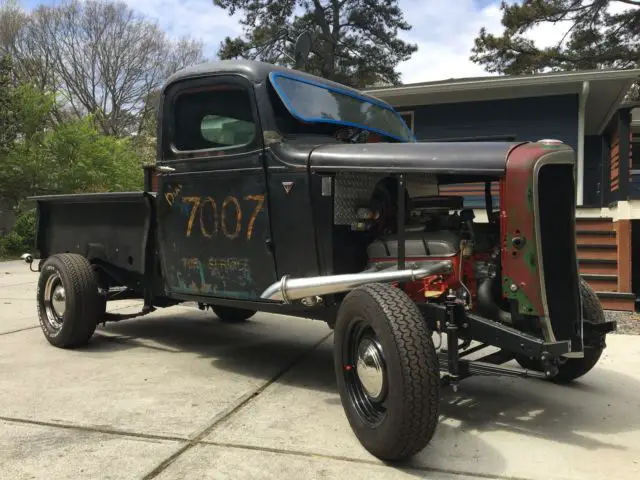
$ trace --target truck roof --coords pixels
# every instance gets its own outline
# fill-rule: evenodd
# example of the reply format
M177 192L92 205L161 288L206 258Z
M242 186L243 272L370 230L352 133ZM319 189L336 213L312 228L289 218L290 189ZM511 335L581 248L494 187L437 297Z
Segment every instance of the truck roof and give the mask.
M277 72L284 73L317 83L323 84L352 93L364 98L370 99L375 103L389 104L384 101L366 94L366 93L333 81L297 70L257 61L247 60L218 60L220 61L207 62L184 68L179 70L169 77L165 83L164 90L174 83L185 79L209 76L220 73L241 74L252 82L256 83L267 82L270 72Z

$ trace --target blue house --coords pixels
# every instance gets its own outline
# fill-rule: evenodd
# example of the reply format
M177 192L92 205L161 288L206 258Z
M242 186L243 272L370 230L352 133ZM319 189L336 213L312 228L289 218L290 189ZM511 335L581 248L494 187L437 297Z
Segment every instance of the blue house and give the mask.
M640 291L640 258L634 259L632 252L640 252L640 108L640 104L625 103L625 98L632 84L640 78L640 69L626 70L600 70L552 73L524 76L493 76L408 84L399 86L367 89L367 93L389 102L401 113L419 141L471 141L559 139L573 147L578 155L576 169L578 250L581 275L596 289L606 309L634 310ZM477 209L476 216L480 222L487 218L484 212L484 185L480 184L442 186L440 194L464 196L466 207ZM494 201L498 198L498 187L493 185Z

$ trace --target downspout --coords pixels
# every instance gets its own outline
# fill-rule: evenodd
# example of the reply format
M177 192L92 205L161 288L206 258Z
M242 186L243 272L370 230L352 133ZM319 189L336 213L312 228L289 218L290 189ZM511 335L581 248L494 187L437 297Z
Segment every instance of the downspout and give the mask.
M578 121L578 133L577 156L577 168L576 177L577 197L576 202L578 206L583 205L584 193L584 147L585 127L586 105L590 89L590 85L588 81L583 81L582 88L579 98Z

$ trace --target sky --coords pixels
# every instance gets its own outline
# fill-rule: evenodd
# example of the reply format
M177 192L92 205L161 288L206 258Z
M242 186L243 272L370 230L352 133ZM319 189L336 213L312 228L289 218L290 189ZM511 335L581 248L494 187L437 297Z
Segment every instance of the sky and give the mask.
M483 25L491 33L501 33L499 0L398 0L407 20L413 27L409 32L401 32L400 38L418 45L418 51L407 61L398 66L402 83L408 83L487 75L482 66L472 63L469 59L475 38ZM238 20L240 15L229 16L227 12L214 6L212 0L124 0L131 8L156 21L170 35L177 38L186 35L202 40L205 46L205 54L210 58L215 58L220 42L227 36L235 37L242 33ZM562 25L544 25L528 33L538 46L551 45L558 41L567 29ZM22 0L23 8L29 9L39 4L53 4L57 0Z

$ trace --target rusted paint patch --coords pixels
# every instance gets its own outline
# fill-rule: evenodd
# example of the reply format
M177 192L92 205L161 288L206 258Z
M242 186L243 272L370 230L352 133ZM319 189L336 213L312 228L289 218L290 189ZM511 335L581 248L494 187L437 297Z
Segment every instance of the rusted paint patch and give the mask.
M547 145L531 143L516 147L510 153L507 160L506 176L501 183L501 224L503 228L503 253L502 257L503 273L503 295L507 298L518 300L518 313L539 316L544 315L540 277L539 262L540 255L536 241L533 188L534 180L534 168L537 161L552 149L557 150L570 148L565 145ZM551 194L551 192L542 192L539 194ZM516 237L520 242L513 242Z
M528 312L535 310L535 307L527 295L526 291L518 285L516 281L509 277L504 277L503 280L504 289L509 290L510 298L517 300L521 311ZM511 291L511 285L517 285L517 291Z

